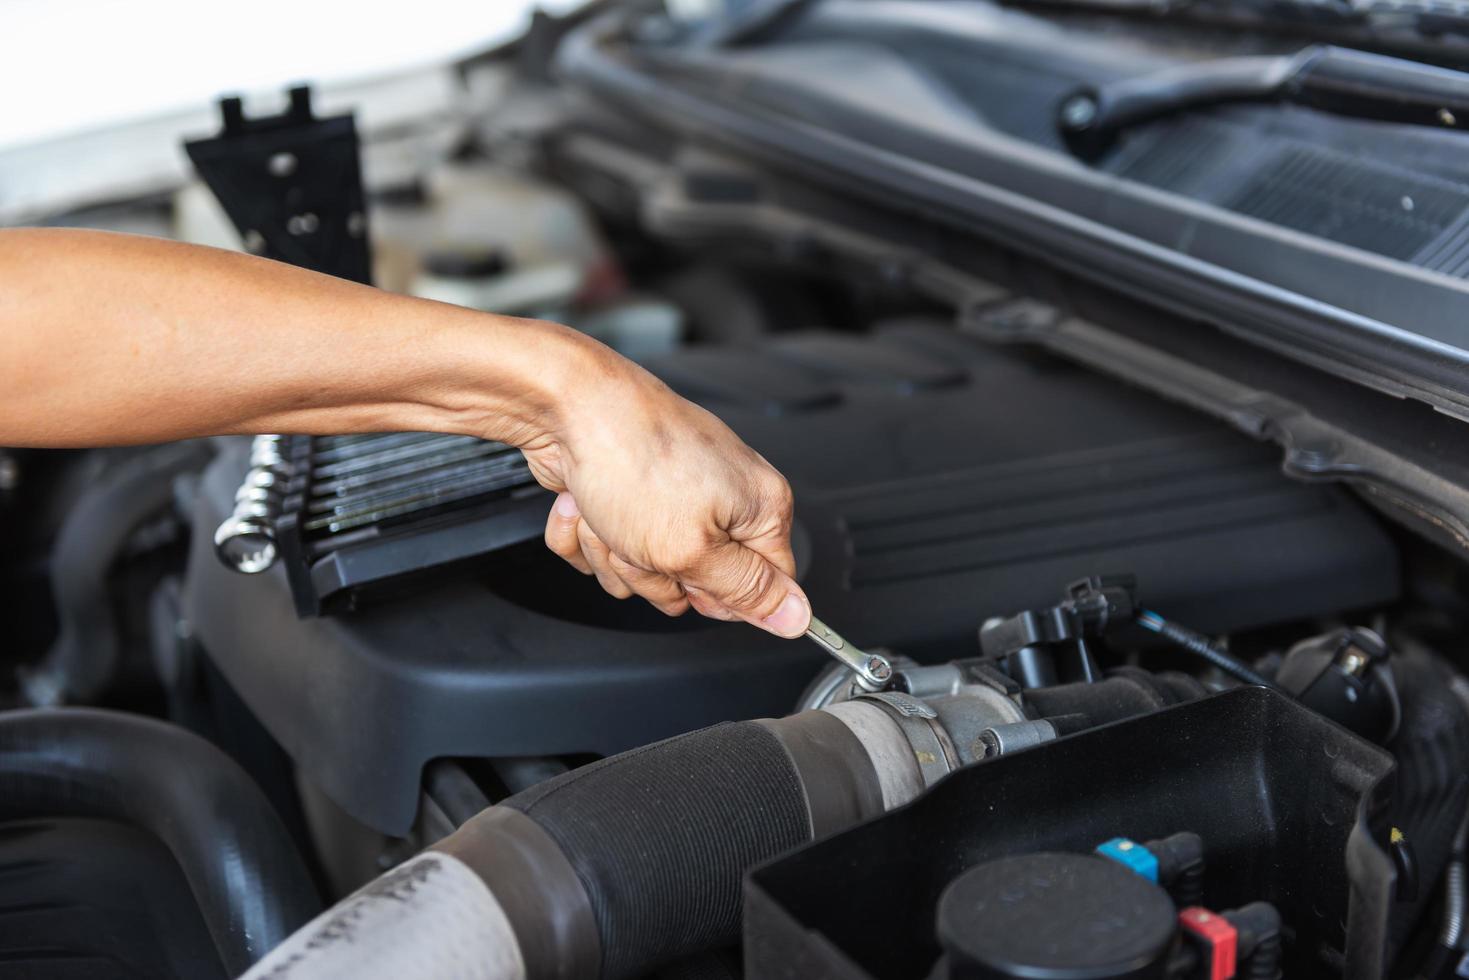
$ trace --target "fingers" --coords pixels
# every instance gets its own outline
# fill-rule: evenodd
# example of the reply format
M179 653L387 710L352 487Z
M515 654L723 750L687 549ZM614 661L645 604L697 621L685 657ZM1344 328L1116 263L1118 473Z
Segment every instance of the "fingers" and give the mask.
M617 598L624 599L633 595L633 591L612 567L610 550L584 521L578 521L576 532L581 551L592 571L605 591Z
M724 607L741 619L787 639L799 636L808 628L811 615L809 601L791 577L758 552L736 541L728 541L713 547L695 571L685 577L685 583L706 594L705 598Z
M648 601L666 615L679 617L690 608L690 599L676 580L669 576L639 568L613 553L610 558L611 568L634 592Z
M662 612L671 616L680 616L690 608L690 601L677 581L668 576L644 570L615 555L581 518L579 508L571 494L564 492L559 494L548 516L544 538L548 548L584 574L595 575L605 591L618 598L626 598L634 594L641 595Z
M784 638L797 637L808 627L811 614L809 602L789 572L795 568L789 545L789 491L781 480L776 501L765 501L767 519L763 528L739 528L745 536L683 549L680 558L662 571L643 567L613 552L585 521L571 493L560 493L547 519L545 539L549 548L583 573L595 575L603 589L617 599L640 595L665 614L677 617L692 607L706 617L721 620L743 620Z
M723 621L738 621L739 617L720 603L710 598L706 593L687 583L682 583L683 588L691 606L696 612L706 617Z
M559 494L549 514L544 537L548 548L583 573L595 575L604 590L618 598L626 598L633 594L632 588L612 569L610 551L581 518L578 506L570 493Z

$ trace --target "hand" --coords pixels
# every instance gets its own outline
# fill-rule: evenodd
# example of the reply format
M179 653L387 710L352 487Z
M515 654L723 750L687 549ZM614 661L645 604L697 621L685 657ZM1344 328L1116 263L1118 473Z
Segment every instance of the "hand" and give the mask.
M676 395L652 375L604 348L597 349L595 369L578 372L578 384L555 411L557 431L529 439L521 446L539 483L559 493L544 532L547 546L583 573L595 575L606 592L623 599L637 593L668 615L679 616L690 607L711 618L746 621L783 637L801 636L811 617L810 603L794 580L795 566L791 547L792 495L786 479L712 414Z

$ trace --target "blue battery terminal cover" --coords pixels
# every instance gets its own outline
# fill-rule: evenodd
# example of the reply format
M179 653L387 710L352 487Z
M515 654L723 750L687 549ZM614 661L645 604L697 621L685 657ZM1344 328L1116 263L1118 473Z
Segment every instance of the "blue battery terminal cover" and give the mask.
M1143 845L1124 837L1116 837L1096 847L1095 853L1104 858L1117 862L1142 877L1155 884L1158 882L1159 862L1156 856Z

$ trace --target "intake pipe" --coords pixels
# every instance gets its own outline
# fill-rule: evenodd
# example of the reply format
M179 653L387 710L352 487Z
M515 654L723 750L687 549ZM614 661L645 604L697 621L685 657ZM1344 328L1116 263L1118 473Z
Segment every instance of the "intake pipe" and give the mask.
M745 870L788 850L903 805L954 768L994 752L994 733L1045 723L1027 719L1016 699L974 684L969 691L931 701L889 691L782 718L722 724L627 752L560 775L484 810L437 844L349 897L301 930L249 972L248 980L306 980L450 975L481 980L613 980L642 975L683 956L738 941ZM1170 689L1147 678L1126 676L1086 686L1115 707L1120 688ZM1156 705L1155 692L1137 703Z
M616 978L634 976L690 952L736 941L739 932L742 873L752 864L910 801L925 784L903 730L879 705L858 700L781 719L721 724L624 753L558 776L483 811L438 844L361 889L300 931L246 974L251 980L452 975L490 980ZM463 972L435 971L452 960Z

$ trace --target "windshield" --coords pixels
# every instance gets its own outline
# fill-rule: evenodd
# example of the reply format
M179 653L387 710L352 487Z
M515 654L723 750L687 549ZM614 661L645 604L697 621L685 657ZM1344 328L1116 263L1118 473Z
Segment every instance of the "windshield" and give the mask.
M583 39L565 53L563 68L593 90L638 93L645 107L845 177L883 201L898 193L925 213L1110 285L1119 284L1311 363L1469 419L1469 135L1469 75L1435 61L1321 41L1310 31L1221 30L1156 14L1146 18L1032 1L1013 6L971 0L815 0L769 4L762 15L667 35L654 42Z

